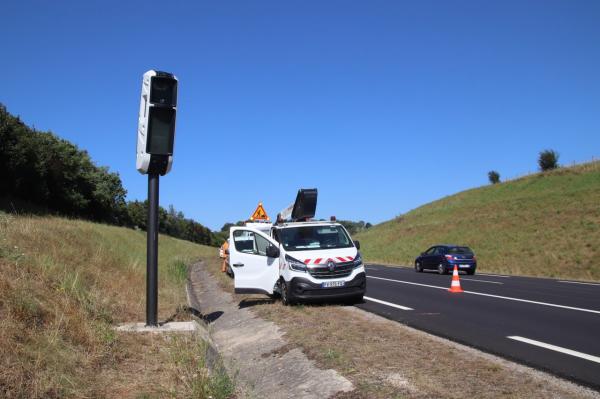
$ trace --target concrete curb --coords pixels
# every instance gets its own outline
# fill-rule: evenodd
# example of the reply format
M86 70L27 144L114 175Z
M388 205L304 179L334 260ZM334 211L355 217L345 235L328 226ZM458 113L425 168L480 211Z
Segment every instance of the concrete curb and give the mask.
M209 329L209 325L201 310L200 303L193 288L191 277L192 266L188 267L188 278L186 284L186 293L189 310L195 317L194 321L197 325L196 332L203 341L207 344L206 355L206 364L209 370L214 373L226 373L220 354L211 336Z
M215 280L208 272L204 263L200 262L190 266L187 289L190 306L197 311L201 318L208 323L208 335L229 374L234 378L239 398L274 398L320 399L331 397L341 392L348 392L354 389L352 383L332 369L324 370L320 369L298 348L289 349L281 331L274 323L259 318L247 308L241 308L231 294L222 291Z

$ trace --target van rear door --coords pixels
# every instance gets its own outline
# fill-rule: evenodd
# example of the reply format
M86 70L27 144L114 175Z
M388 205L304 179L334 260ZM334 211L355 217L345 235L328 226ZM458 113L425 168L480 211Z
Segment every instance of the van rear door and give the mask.
M279 261L278 257L269 257L266 249L270 246L278 248L278 243L265 234L255 229L244 227L232 227L230 230L230 264L234 273L234 284L236 293L254 293L273 294L274 287L279 277Z

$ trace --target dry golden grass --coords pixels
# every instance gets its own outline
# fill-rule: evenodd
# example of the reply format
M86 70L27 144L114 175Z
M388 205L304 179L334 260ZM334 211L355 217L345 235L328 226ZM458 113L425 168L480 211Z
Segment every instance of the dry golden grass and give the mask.
M392 220L376 226L356 236L361 242L363 255L367 261L391 264L412 265L416 256L434 244L451 243L470 246L477 253L479 270L486 272L600 281L600 184L600 161L532 175L512 181L465 191L425 205Z
M120 322L143 321L145 317L145 233L121 228L53 217L28 217L0 214L0 316L2 323L0 342L0 397L14 398L93 397L220 397L231 395L231 389L211 392L212 379L206 377L202 361L205 349L191 337L170 337L118 334L112 328ZM164 320L174 315L186 305L185 289L186 265L217 250L161 235L159 253L159 320ZM185 359L181 360L183 346L188 348ZM182 377L191 374L194 379Z

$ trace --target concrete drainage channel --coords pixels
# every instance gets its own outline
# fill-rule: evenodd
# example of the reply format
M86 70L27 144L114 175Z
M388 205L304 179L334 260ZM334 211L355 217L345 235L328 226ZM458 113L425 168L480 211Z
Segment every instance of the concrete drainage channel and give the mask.
M257 317L247 309L240 309L230 294L223 292L214 279L207 271L204 263L200 262L191 266L187 288L189 306L199 312L202 319L207 322L207 331L206 340L214 352L218 352L228 373L233 379L241 396L251 398L327 398L339 392L348 392L354 389L352 383L334 370L321 370L297 348L286 351L287 343L282 337L283 334L275 324Z

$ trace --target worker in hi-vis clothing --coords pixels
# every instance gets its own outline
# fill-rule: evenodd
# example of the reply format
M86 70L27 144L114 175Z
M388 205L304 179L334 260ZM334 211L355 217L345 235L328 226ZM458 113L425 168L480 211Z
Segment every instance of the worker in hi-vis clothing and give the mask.
M222 272L226 272L227 262L229 255L228 251L229 249L229 240L226 240L222 245L220 249L220 254L223 259L221 270Z

